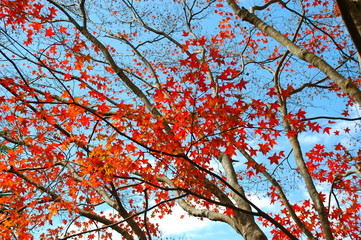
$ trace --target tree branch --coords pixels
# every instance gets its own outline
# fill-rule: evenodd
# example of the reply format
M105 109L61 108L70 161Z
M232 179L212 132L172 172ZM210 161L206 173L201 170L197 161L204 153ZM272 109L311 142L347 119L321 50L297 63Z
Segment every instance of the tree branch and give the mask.
M332 67L326 62L322 59L306 50L301 48L295 44L290 40L275 29L269 25L264 22L255 15L251 13L244 8L240 8L237 3L233 0L227 0L228 4L240 19L248 22L253 25L264 33L268 35L275 40L288 49L289 51L300 59L305 61L313 65L325 74L347 94L356 102L361 106L361 91L357 87L350 79L346 79L341 75Z

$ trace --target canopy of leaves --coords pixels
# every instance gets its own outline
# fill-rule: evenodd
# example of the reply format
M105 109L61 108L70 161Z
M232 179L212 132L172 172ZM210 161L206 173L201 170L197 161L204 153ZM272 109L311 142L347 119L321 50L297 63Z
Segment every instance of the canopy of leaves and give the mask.
M159 0L155 1L109 0L1 0L0 5L0 140L0 235L2 239L148 239L161 236L156 220L172 213L172 207L177 204L189 215L227 223L245 239L358 239L361 234L360 195L361 178L360 119L359 113L361 76L357 49L350 38L337 6L333 2L314 0L285 1ZM272 210L257 207L256 199L275 206Z

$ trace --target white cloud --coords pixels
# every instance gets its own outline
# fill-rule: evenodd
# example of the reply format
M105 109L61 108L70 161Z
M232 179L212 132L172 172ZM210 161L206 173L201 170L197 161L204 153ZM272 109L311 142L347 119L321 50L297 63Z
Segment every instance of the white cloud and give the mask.
M175 206L171 209L173 210L172 214L164 216L162 219L158 219L154 220L159 224L161 232L162 232L164 236L165 236L184 233L191 234L196 231L200 231L204 228L206 228L212 223L211 221L207 219L201 220L198 218L187 215L182 208L178 206ZM185 216L181 219L182 214L183 215Z
M300 142L303 146L303 144L308 145L313 145L321 142L321 139L319 135L302 134L300 134L299 139Z
M261 198L257 195L253 195L247 198L259 208L264 211L267 212L271 212L272 210L279 209L279 208L280 207L275 204L271 204L271 199L268 197L263 197Z
M170 239L195 240L219 240L238 239L239 237L238 233L230 226L227 223L211 221L207 219L201 220L195 217L189 216L178 206L172 207L173 213L164 217L165 218L155 221L160 224L160 229L163 233L162 237L165 237L165 239ZM183 219L179 218L184 215Z

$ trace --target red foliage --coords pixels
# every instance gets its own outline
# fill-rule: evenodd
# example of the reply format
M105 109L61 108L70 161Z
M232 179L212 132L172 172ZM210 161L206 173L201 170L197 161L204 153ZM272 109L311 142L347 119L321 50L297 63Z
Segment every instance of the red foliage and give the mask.
M339 84L318 65L304 56L311 54L337 66L333 70L345 75L351 81L347 86L359 87L360 79L358 65L335 6L327 1L303 1L301 6L279 1L262 1L250 12L244 8L236 11L222 1L200 1L191 6L187 1L169 1L169 8L162 3L137 1L132 6L127 3L101 1L92 5L86 1L75 3L36 0L18 1L2 0L1 5L0 50L1 67L0 126L0 238L5 239L34 239L38 230L42 230L41 239L59 239L63 237L77 237L79 232L91 240L98 231L104 239L111 239L112 234L121 234L124 239L146 239L160 234L155 220L170 214L176 202L191 215L226 222L243 235L247 235L243 229L249 223L264 237L258 223L266 226L273 239L280 239L308 237L330 239L358 238L361 234L360 197L359 188L361 184L359 118L354 118L357 101ZM273 27L279 31L276 35L302 49L301 57L268 32ZM274 212L260 208L250 200L253 195L275 206ZM257 24L262 21L268 23L267 29Z

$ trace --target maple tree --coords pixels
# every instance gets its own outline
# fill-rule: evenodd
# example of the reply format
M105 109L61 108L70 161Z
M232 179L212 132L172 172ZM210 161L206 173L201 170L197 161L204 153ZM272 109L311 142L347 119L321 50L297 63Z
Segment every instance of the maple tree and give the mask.
M248 2L229 0L132 1L2 0L1 5L0 54L1 113L0 236L4 239L59 239L111 239L116 232L124 239L150 239L161 235L155 220L171 213L175 203L192 216L227 223L245 239L358 239L361 234L360 196L361 170L359 125L361 119L354 114L361 103L359 52L358 39L361 35L360 24L356 9L361 5L357 0L347 12L347 0L334 2L315 0L281 1L276 0ZM256 199L268 201L277 207L270 213L258 206ZM317 137L317 142L307 142L307 137Z

